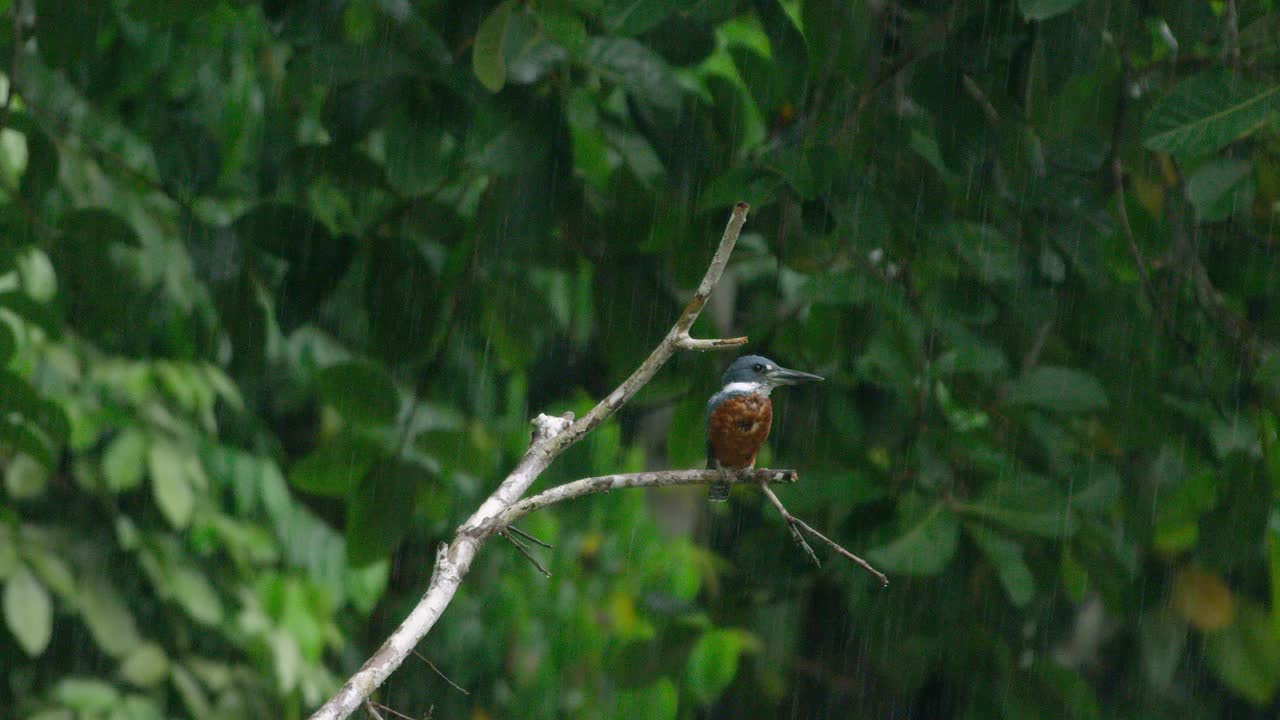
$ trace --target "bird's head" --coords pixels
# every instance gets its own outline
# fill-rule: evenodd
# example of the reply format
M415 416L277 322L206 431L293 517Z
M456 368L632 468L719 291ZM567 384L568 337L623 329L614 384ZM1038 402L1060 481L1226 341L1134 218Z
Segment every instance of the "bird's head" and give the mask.
M819 376L782 367L765 357L754 355L738 357L726 370L723 377L723 389L728 391L737 390L760 392L767 395L769 391L775 387L824 380Z

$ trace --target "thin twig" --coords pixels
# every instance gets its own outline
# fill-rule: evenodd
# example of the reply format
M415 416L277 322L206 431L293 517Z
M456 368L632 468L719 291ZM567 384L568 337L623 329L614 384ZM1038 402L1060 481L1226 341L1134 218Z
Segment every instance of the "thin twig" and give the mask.
M1216 328L1238 347L1241 359L1248 375L1256 366L1261 348L1259 338L1247 320L1229 306L1221 293L1215 286L1200 256L1189 229L1187 194L1182 174L1175 162L1176 184L1166 190L1165 206L1182 274L1191 280L1199 307L1216 323Z
M1162 321L1164 321L1162 308L1156 297L1150 278L1145 261L1137 244L1127 213L1123 174L1124 174L1122 160L1118 157L1113 158L1111 167L1113 187L1117 209L1117 214L1131 257L1135 263L1139 276L1141 286L1144 293Z
M513 525L509 525L506 530L515 534L528 541L547 549L554 549L554 545L541 540Z
M972 77L966 73L962 75L962 84L966 92L978 105L990 123L997 126L1001 120L1000 114L982 89Z
M809 525L804 520L791 515L791 521L798 525L801 529L825 543L838 553L858 565L878 579L884 587L889 583L887 576L877 570L866 561L829 538L819 531Z
M816 566L821 567L821 562L812 548L802 535L789 512L785 508L777 497L765 483L761 487L766 496L773 504L782 516L793 539L797 543Z
M642 389L677 351L688 349L710 349L735 346L740 338L718 341L694 340L689 333L723 273L748 214L749 206L741 201L735 205L713 257L699 285L671 329L633 373L583 417L574 421L541 415L536 420L534 438L522 459L480 507L459 527L452 542L441 549L427 590L408 616L354 675L321 707L311 715L311 720L336 720L347 717L402 664L409 653L434 626L455 595L483 542L516 518L499 525L494 521L519 501L531 485L558 456L595 429Z
M841 555L855 563L880 580L883 586L887 586L889 581L887 577L864 560L846 549L788 511L768 485L762 483L760 487L766 496L793 530L797 528L824 542ZM812 557L812 550L805 542L805 546Z
M414 720L414 718L395 710L384 704L373 701L368 701L374 706L384 711L404 720Z
M548 578L552 577L551 573L547 570L523 543L511 534L505 531L497 533L502 537L510 542L529 562L533 564L538 571Z
M1151 306L1157 321L1157 330L1162 332L1187 358L1196 373L1202 392L1222 415L1228 414L1213 390L1206 371L1199 359L1193 342L1181 332L1174 322L1173 317L1159 297L1149 274L1146 263L1139 248L1128 216L1124 183L1124 169L1120 154L1120 147L1128 104L1127 90L1131 68L1122 45L1117 49L1122 65L1121 85L1117 94L1108 160L1120 228L1139 275L1141 289ZM1198 259L1192 250L1191 257L1198 265ZM1179 232L1175 223L1175 238Z
M465 695L470 695L469 691L463 688L448 677L432 662L418 651L414 648L413 654L425 663L440 677L457 690Z
M364 702L364 708L365 710L373 720L385 720L374 706L373 701L366 699Z

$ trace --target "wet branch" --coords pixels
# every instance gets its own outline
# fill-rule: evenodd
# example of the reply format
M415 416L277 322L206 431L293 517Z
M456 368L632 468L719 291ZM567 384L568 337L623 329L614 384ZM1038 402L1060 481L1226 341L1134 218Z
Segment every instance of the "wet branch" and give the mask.
M787 469L748 469L725 475L716 470L668 470L608 475L581 479L552 488L522 500L491 520L488 528L490 532L504 533L511 529L510 524L531 513L548 506L587 495L625 488L651 488L687 485L709 484L722 481L732 484L767 485L771 483L795 483L799 477L796 471Z
M338 692L311 716L311 720L336 720L350 716L402 663L434 625L450 603L482 544L500 528L497 519L518 503L535 480L562 453L599 426L644 387L678 350L706 351L745 344L746 338L705 340L692 338L689 333L724 271L750 208L742 201L734 207L716 251L698 287L669 332L628 378L579 420L570 413L560 417L540 415L533 421L535 428L528 450L503 482L457 530L453 542L441 546L426 593L401 624Z
M887 586L889 581L887 577L863 559L849 551L845 548L788 511L767 483L760 483L761 490L778 511L791 530L793 536L815 563L820 566L820 562L811 548L802 536L801 531L825 543L841 555L858 565L878 579L883 586Z

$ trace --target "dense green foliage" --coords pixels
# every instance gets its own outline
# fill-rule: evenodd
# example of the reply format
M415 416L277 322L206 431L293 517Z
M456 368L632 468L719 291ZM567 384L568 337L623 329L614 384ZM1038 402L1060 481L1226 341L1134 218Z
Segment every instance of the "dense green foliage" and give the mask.
M798 468L802 482L779 491L791 509L888 572L888 590L834 556L814 569L758 494L739 489L725 506L707 506L704 490L610 493L536 514L525 528L552 542L548 581L502 542L487 547L422 653L471 694L463 695L413 658L378 697L413 717L646 717L1274 717L1280 705L1280 313L1280 6L1272 0L529 0L2 0L0 59L14 89L0 111L0 659L0 714L24 718L283 718L304 716L375 648L425 588L435 549L499 481L526 445L533 413L583 410L628 373L663 334L704 268L733 201L753 204L745 235L696 336L749 334L752 349L829 381L779 393L769 465ZM729 354L678 356L631 405L550 469L540 485L606 472L701 466L703 407Z

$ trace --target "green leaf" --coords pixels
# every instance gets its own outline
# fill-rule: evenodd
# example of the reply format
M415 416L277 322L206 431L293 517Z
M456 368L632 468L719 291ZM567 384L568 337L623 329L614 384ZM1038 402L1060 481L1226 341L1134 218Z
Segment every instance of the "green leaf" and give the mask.
M682 90L674 75L663 59L644 45L628 38L614 38L592 37L582 47L582 61L619 85L638 99L652 104L662 109L673 110L679 108L682 98Z
M903 501L909 508L902 524L903 532L897 539L887 545L871 550L866 557L870 563L887 572L911 575L927 575L939 573L951 559L955 552L959 530L959 524L955 516L940 501L916 512L911 502Z
M55 549L36 543L28 543L23 549L31 569L40 580L57 595L68 601L73 602L78 599L76 582L70 567Z
M344 589L352 605L359 611L366 614L370 613L387 590L387 583L389 578L391 562L387 561L373 562L365 567L348 569L344 577Z
M157 441L151 445L148 455L148 464L151 476L153 496L161 512L174 528L183 529L189 524L194 510L195 498L189 466L190 458L179 450L175 445L167 441Z
M1006 402L1012 405L1027 405L1060 412L1085 412L1105 408L1109 402L1100 383L1093 377L1079 370L1070 368L1050 366L1038 366L1007 385Z
M978 547L995 567L1003 586L1013 605L1023 607L1029 602L1034 593L1034 579L1023 557L1023 549L1020 543L988 528L971 523L965 523L965 529Z
M70 424L65 412L61 406L44 398L25 379L13 372L5 369L0 369L0 411L9 411L15 413L36 427L55 443L61 444L66 442L70 434ZM0 412L0 418L5 414Z
M621 36L634 36L646 32L659 24L681 3L676 0L606 0L600 14L606 30L610 35Z
M431 482L432 476L420 465L397 459L385 459L372 467L349 498L346 531L348 559L354 567L364 566L381 559L398 546L409 525L419 495Z
M125 657L119 668L120 675L127 681L136 686L145 688L154 687L167 678L170 666L169 659L162 647L155 643L147 642L139 646Z
M1144 146L1151 150L1192 157L1207 155L1251 132L1263 124L1280 103L1280 83L1267 87L1233 76L1221 69L1200 74L1183 81L1157 102L1142 130Z
M54 691L54 697L63 705L79 711L87 716L91 716L111 710L120 702L120 695L117 689L105 681L84 677L69 677L60 681Z
M325 442L313 451L296 462L288 471L289 483L300 490L320 495L340 497L350 493L380 455L381 449L377 443L361 436L343 433Z
M1195 210L1198 222L1207 222L1225 220L1243 209L1247 209L1253 201L1254 187L1252 180L1253 166L1251 162L1231 159L1216 159L1201 166L1187 179L1186 192Z
M170 590L173 594L174 599L185 608L191 618L204 625L215 625L221 621L224 613L222 602L207 578L197 570L187 567L175 567L169 575Z
M731 630L709 630L701 635L688 656L685 673L686 685L697 702L706 706L718 698L733 680L737 673L740 655L743 649L743 638L740 632Z
M38 657L43 654L51 639L53 615L52 599L47 589L26 566L20 566L8 579L5 584L3 601L6 624L22 649L31 657Z
M1163 690L1172 688L1177 668L1184 655L1189 633L1187 623L1167 612L1151 613L1143 615L1138 624L1138 638L1144 676L1153 687Z
M454 170L449 161L450 156L442 150L442 146L447 144L443 128L427 119L403 110L396 109L392 111L383 127L388 147L394 147L395 151L387 154L384 164L388 181L401 195L414 196L445 184L451 177L450 172Z
M33 499L41 496L46 488L48 480L48 470L31 456L21 452L11 460L5 474L5 485L8 492L14 499Z
M1210 669L1232 691L1258 706L1263 706L1271 702L1280 686L1280 632L1271 621L1266 612L1250 601L1242 600L1236 607L1234 622L1222 630L1205 634L1204 649Z
M392 381L381 365L365 361L355 361L327 367L317 373L316 379L317 391L323 400L334 407L344 418L352 422L364 424L384 424L393 422L399 409L399 396Z
M172 663L171 668L171 680L175 689L193 718L205 718L211 716L211 710L207 696L198 681L190 671L180 663Z
M505 46L508 25L514 4L514 0L505 0L490 12L482 22L475 37L472 52L472 70L483 86L491 92L496 93L502 90L506 81Z
M1028 20L1045 20L1070 11L1078 4L1081 0L1019 0L1019 6L1024 17Z
M1019 277L1019 263L1017 249L999 230L988 225L965 222L955 222L942 225L935 232L940 239L951 244L958 256L966 262L980 281L990 284L1015 282Z
M114 492L125 492L135 489L142 482L148 453L148 441L146 435L135 427L130 426L123 429L112 441L104 452L102 459L102 469L107 488Z
M77 604L81 616L98 646L107 655L118 658L125 656L142 642L136 623L123 599L111 584L104 578L91 575L79 584Z
M284 628L278 628L269 633L267 640L271 651L273 669L276 676L278 689L283 693L290 693L297 685L299 676L305 663L297 640Z
M790 105L794 109L801 106L805 84L809 75L808 67L809 53L805 38L780 0L756 0L753 4L769 41L772 70L768 79L775 85L768 94L772 100L783 105ZM782 108L763 104L761 110L770 114Z
M670 678L662 677L647 687L623 690L619 692L614 717L629 718L648 718L652 720L676 720L678 705L678 693L674 683Z
M988 484L973 502L955 506L964 514L982 519L1009 529L1044 537L1058 538L1075 532L1075 518L1065 497L1049 478L1025 472L1012 479Z

